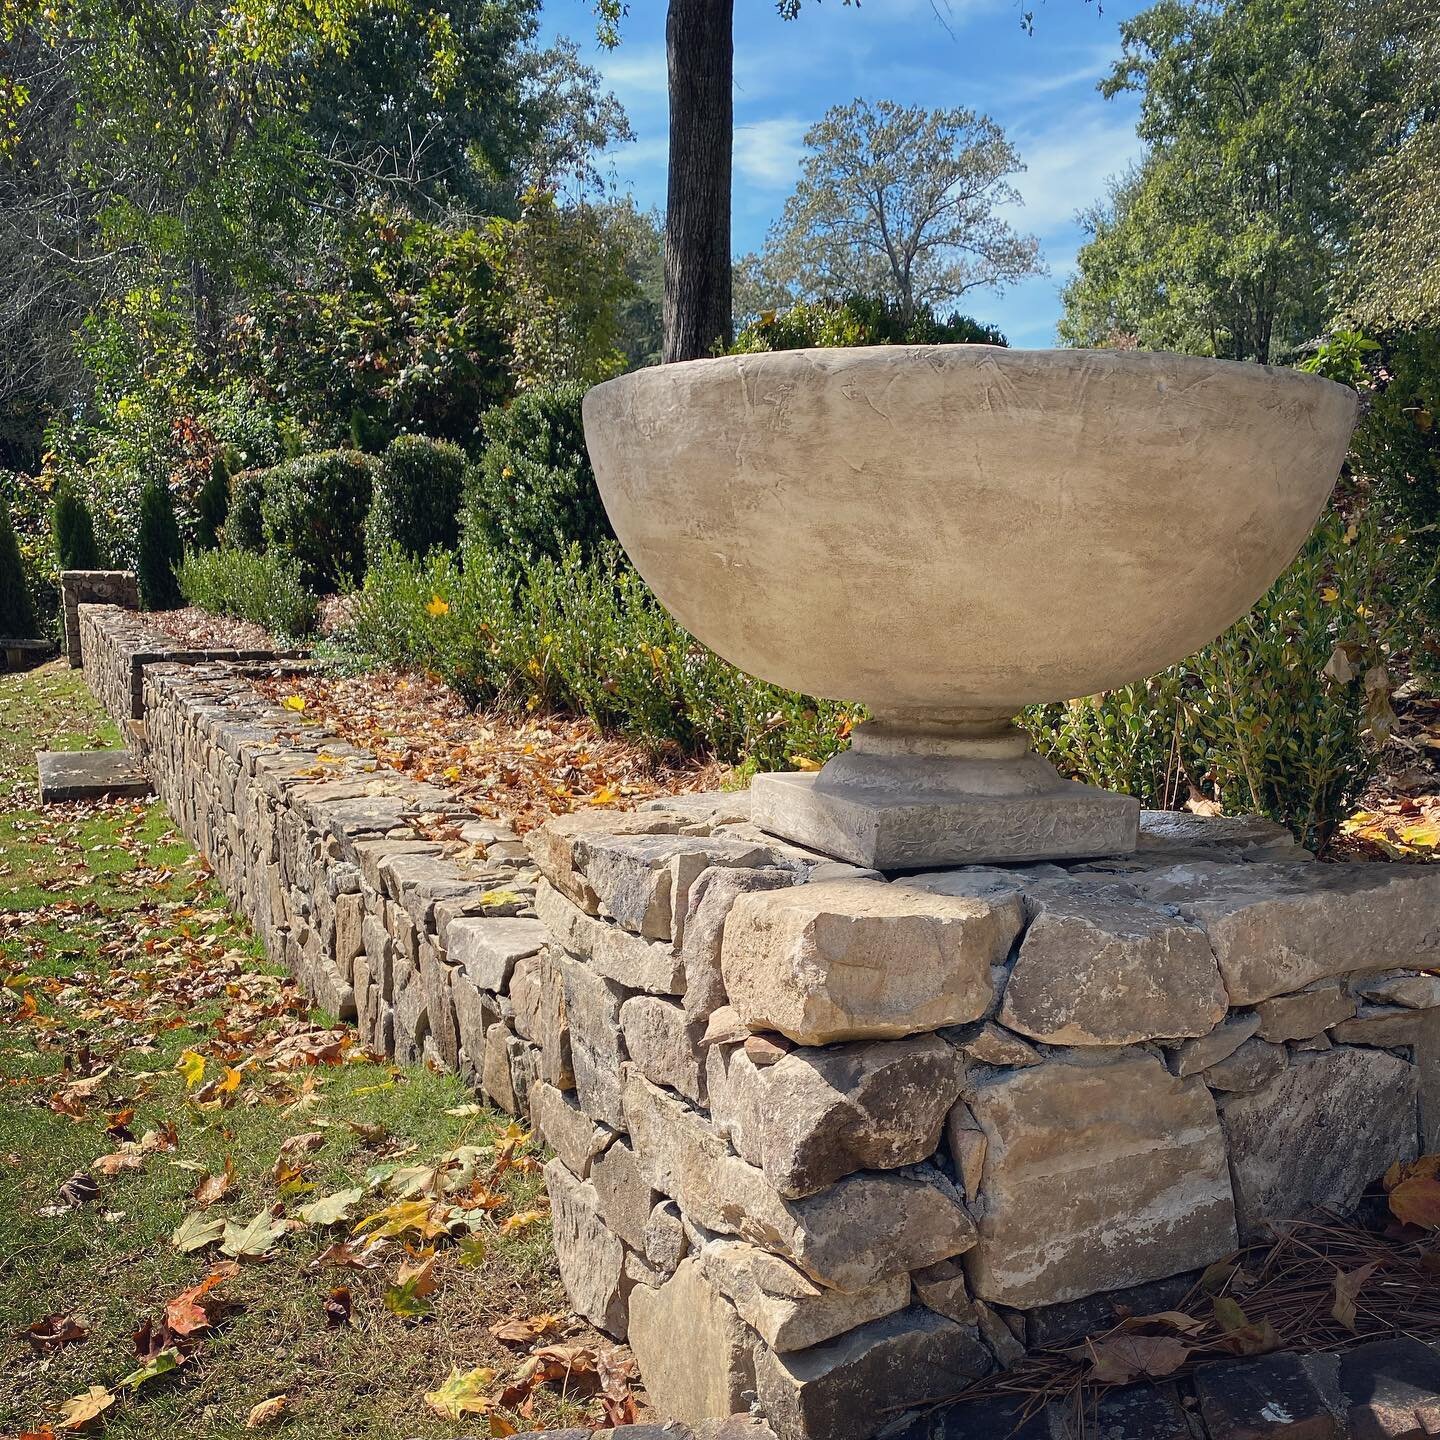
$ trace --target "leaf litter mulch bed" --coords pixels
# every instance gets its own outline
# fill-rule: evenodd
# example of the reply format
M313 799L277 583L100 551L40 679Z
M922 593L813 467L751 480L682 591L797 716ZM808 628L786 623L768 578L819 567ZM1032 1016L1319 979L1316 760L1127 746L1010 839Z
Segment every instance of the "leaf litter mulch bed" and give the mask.
M1282 1351L1305 1353L1345 1350L1367 1341L1403 1335L1431 1344L1440 1343L1440 1154L1393 1166L1360 1212L1374 1221L1325 1215L1273 1228L1271 1236L1216 1262L1203 1272L1174 1311L1128 1316L1119 1305L1115 1326L1030 1355L1011 1368L966 1389L943 1404L998 1398L1019 1402L1028 1416L1053 1402L1065 1408L1074 1434L1084 1436L1093 1425L1098 1401L1114 1386L1183 1379L1203 1364Z
M629 809L652 797L720 788L728 772L721 763L663 759L634 741L602 733L587 720L556 715L517 719L498 712L473 711L438 679L380 669L357 676L337 676L318 671L256 681L259 690L270 702L287 706L305 719L319 722L350 743L375 754L380 764L460 792L479 813L507 821L521 834L555 815L587 807Z
M174 610L147 612L145 621L179 645L195 650L235 649L240 650L271 650L285 648L263 627L252 622L211 613L193 606Z

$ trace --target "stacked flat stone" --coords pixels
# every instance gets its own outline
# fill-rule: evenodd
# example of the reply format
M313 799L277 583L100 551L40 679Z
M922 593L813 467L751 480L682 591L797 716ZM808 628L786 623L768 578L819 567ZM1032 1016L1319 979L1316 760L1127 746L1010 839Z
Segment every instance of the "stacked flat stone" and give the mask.
M1440 1145L1440 871L1403 865L1319 865L1268 822L1145 815L1139 854L1115 861L960 869L888 878L785 845L752 826L745 795L672 798L630 815L593 811L552 821L521 844L503 824L477 817L453 791L411 780L257 694L245 666L134 660L150 640L124 612L82 607L87 680L119 721L133 717L137 671L145 756L156 790L268 947L337 1018L355 1018L372 1051L452 1067L503 1108L530 1117L557 1155L546 1167L560 1268L575 1309L634 1348L657 1411L693 1424L759 1403L781 1440L864 1440L907 1408L941 1398L1032 1348L1111 1324L1116 1293L1139 1314L1173 1307L1188 1282L1169 1283L1316 1203L1346 1210L1386 1165Z
M1146 814L1139 853L1114 861L962 869L887 878L796 849L753 828L740 795L656 802L637 814L560 817L529 838L544 880L535 905L551 941L534 963L565 1008L536 1039L547 1076L531 1093L534 1120L559 1157L546 1166L562 1274L576 1309L632 1345L656 1407L687 1422L728 1412L753 1396L783 1440L870 1436L892 1412L938 1398L1086 1321L1086 1299L1188 1273L1315 1204L1348 1210L1388 1164L1440 1143L1440 960L1440 871L1400 865L1320 865L1270 822Z
M75 638L70 650L70 664L82 667L86 683L124 732L130 721L144 718L143 684L146 667L154 664L261 663L285 662L303 659L305 650L215 648L195 649L181 645L149 622L136 610L135 577L131 572L64 572L64 579L74 582L65 603L75 608ZM112 579L123 603L92 603L74 600L75 593L85 594L78 581L94 581ZM67 645L71 645L69 611L67 607Z
M79 608L81 604L100 604L120 607L133 611L139 608L138 582L135 572L119 570L67 570L60 573L60 591L67 659L71 668L81 668L82 660Z

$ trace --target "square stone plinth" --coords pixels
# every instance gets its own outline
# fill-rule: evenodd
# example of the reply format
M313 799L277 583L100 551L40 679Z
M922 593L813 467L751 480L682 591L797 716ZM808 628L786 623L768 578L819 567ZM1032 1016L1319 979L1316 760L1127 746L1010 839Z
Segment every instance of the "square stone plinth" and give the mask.
M764 831L854 864L884 871L972 863L1088 858L1132 853L1137 847L1140 806L1136 799L1069 781L1038 794L997 796L951 792L905 796L891 789L868 791L850 785L842 794L823 787L816 773L781 772L756 776L751 786L753 822Z
M116 749L85 752L36 752L41 804L108 798L143 798L151 794L151 785L142 765L129 751Z

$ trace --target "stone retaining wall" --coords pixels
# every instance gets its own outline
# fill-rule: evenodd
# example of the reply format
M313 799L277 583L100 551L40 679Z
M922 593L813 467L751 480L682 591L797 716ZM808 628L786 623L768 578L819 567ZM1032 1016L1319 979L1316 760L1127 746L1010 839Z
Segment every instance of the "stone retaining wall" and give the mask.
M555 820L520 843L503 824L476 816L452 791L411 780L257 693L244 666L146 659L148 639L119 613L83 608L87 679L118 718L133 714L137 673L146 757L157 791L269 950L377 1053L449 1066L505 1110L529 1116L557 1156L546 1167L560 1269L575 1310L633 1347L656 1409L688 1423L759 1404L782 1440L867 1440L907 1407L936 1399L1040 1346L1112 1324L1117 1299L1144 1314L1174 1307L1195 1272L1276 1220L1321 1203L1347 1208L1389 1163L1440 1147L1440 905L1440 869L1316 863L1269 823L1146 815L1140 853L1127 859L882 876L783 844L750 825L746 795L675 797L626 815L594 810Z
M199 664L214 662L253 663L299 660L307 653L302 650L284 650L219 648L198 650L179 645L136 610L116 604L81 603L76 607L79 659L72 658L71 663L82 665L86 683L124 733L129 721L143 719L143 679L146 666L160 663ZM129 572L66 572L66 576L124 575Z
M1113 1323L1115 1292L1139 1314L1173 1308L1199 1269L1316 1203L1348 1210L1388 1165L1440 1146L1440 975L1440 869L1395 865L1319 865L1271 823L1147 814L1137 856L1100 862L969 868L888 878L796 850L748 824L743 797L654 803L643 813L559 818L530 838L544 880L535 904L551 943L516 967L514 1041L528 1051L534 1119L559 1156L546 1167L561 1268L573 1305L599 1326L629 1339L657 1408L688 1422L736 1408L752 1393L783 1440L863 1440L894 1410L935 1399L1039 1346Z
M132 610L139 609L137 577L133 571L99 571L72 570L60 572L60 593L67 658L71 668L80 668L82 664L81 636L79 618L79 605L92 603L112 605Z

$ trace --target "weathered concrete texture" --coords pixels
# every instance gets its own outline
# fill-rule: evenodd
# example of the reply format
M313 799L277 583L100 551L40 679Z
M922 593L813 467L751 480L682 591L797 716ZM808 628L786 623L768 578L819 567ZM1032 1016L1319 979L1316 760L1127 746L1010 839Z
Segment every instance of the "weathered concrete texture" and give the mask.
M545 1181L550 1198L555 1250L563 1283L573 1308L598 1328L622 1340L627 1334L629 1295L632 1287L625 1274L625 1247L600 1217L599 1199L593 1184L575 1178L557 1158L545 1165Z
M1161 870L1148 877L1130 877L1148 898L1175 905L1182 916L1203 928L1211 941L1232 1005L1249 1005L1329 978L1375 969L1377 956L1408 966L1440 965L1440 868L1398 865L1231 864L1204 862Z
M127 750L105 750L65 752L43 751L36 753L40 804L122 798L144 798L152 793L151 784L142 764Z
M997 1075L978 1084L966 1099L987 1140L978 1244L965 1261L971 1288L979 1297L1024 1308L1133 1284L1208 1263L1235 1246L1235 1223L1225 1151L1211 1096L1199 1079L1179 1080L1149 1056L1137 1055L1090 1069L1058 1062Z
M1019 898L1008 894L987 900L930 895L872 881L835 881L738 897L725 932L721 968L731 1004L751 1030L775 1030L800 1044L820 1045L843 1040L904 1036L980 1018L993 1002L990 965L1004 958L1021 925Z
M1115 896L1114 888L1070 883L1036 887L1026 895L1031 918L1004 996L1000 1019L1013 1030L1056 1045L1115 1045L1155 1039L1203 1036L1226 1015L1227 998L1206 934L1153 905Z
M1416 1151L1416 1074L1413 1065L1380 1051L1338 1048L1319 1054L1297 1054L1287 1070L1261 1089L1223 1101L1220 1112L1233 1177L1236 1214L1242 1238L1259 1236L1267 1219L1297 1218L1316 1205L1344 1211L1355 1206L1365 1188L1393 1162L1414 1158Z
M882 870L1057 857L1078 858L1128 852L1135 848L1140 803L1131 798L1062 779L1046 764L1045 784L1022 789L1027 775L1010 776L1014 788L1005 794L987 793L983 776L973 779L961 763L948 774L937 765L935 782L927 783L929 767L877 768L855 755L843 770L828 763L824 774L783 772L757 775L752 783L754 821L768 832L856 865Z
M879 1397L896 1409L944 1398L994 1368L993 1359L972 1328L957 1323L925 1307L915 1306L880 1319L819 1346L787 1355L761 1349L756 1356L756 1387L761 1406L780 1440L860 1440L874 1434L884 1418L877 1414Z
M730 1303L692 1259L682 1260L672 1277L656 1288L636 1287L631 1298L629 1342L644 1376L649 1399L659 1414L689 1423L724 1417L744 1408L754 1387L753 1336Z

